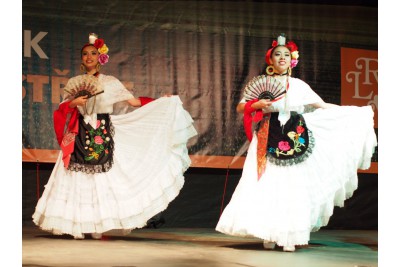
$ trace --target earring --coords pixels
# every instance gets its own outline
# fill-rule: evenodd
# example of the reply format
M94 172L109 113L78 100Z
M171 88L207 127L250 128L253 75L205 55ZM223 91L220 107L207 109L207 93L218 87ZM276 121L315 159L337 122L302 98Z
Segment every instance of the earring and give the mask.
M288 69L288 75L291 76L292 72L292 68L290 66Z
M84 73L86 72L86 68L84 64L82 62L80 66L80 70L83 74Z
M101 66L98 62L96 65L96 71L99 72L101 68Z
M269 65L266 69L266 73L269 75L273 75L275 73L275 69L274 69L273 65Z

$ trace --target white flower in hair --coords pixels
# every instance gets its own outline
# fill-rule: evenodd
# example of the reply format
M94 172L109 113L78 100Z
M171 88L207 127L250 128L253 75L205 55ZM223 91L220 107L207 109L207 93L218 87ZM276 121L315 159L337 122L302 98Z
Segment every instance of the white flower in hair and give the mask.
M89 36L89 44L94 44L96 40L97 38L98 40L98 35L94 33L90 33Z
M278 45L283 46L286 44L286 39L284 34L280 34L282 35L278 36L277 41Z

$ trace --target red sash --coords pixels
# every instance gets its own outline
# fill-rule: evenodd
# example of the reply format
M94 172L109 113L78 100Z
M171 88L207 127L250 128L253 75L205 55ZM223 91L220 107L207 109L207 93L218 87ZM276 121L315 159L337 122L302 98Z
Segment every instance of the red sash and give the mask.
M148 97L139 97L140 103L141 101L141 106L143 106L155 100L155 99Z
M269 129L269 115L267 115L265 119L261 124L257 134L258 143L257 144L257 166L258 180L260 179L265 170L266 166L266 157ZM249 101L245 104L243 120L244 127L246 135L249 141L253 140L252 139L252 122L260 122L263 118L264 114L263 114L261 109L257 110L251 107L253 103L258 101L258 99L254 99ZM252 114L255 112L254 117Z
M54 111L53 116L54 128L57 139L63 153L63 157L62 158L64 163L64 167L68 167L70 160L72 154L74 150L75 138L78 132L79 128L78 117L79 119L79 113L77 108L70 108L69 105L70 101L62 103L59 107L58 110ZM67 123L68 117L69 114L69 120ZM65 130L66 124L67 126Z

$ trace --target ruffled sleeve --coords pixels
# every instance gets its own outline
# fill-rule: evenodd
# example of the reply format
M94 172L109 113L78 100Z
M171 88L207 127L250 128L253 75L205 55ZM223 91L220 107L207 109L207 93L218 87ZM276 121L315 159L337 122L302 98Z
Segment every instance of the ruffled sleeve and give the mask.
M303 110L305 105L313 104L314 103L323 102L322 98L313 91L309 85L300 79L296 78L290 78L289 90L286 95L286 110L295 111L299 111L299 109Z
M103 97L104 101L107 105L111 105L118 102L127 100L133 98L133 94L116 78L112 76L110 76L102 75L101 80L103 87L105 92Z
M95 113L113 113L115 107L119 110L127 110L130 105L125 101L134 97L132 93L116 78L112 76L100 74L99 77L99 81L101 85L104 92L96 97L95 109ZM124 113L119 111L118 113Z

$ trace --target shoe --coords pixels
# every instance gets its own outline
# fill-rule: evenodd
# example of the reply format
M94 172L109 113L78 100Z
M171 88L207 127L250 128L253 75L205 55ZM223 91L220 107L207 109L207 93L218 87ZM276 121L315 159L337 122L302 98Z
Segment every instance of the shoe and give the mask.
M267 240L264 240L263 243L263 247L268 250L272 250L274 249L276 244L274 243L276 242L271 242Z
M163 216L162 212L160 212L148 220L146 224L145 228L152 228L156 229L160 227L165 224L166 221L165 220Z
M84 234L80 234L82 235L73 236L74 239L77 240L82 240L86 237L85 236Z
M288 252L294 252L295 250L295 246L284 246L283 249L283 251Z
M54 229L52 233L55 235L63 235L62 231L60 230L56 230Z
M102 240L102 234L100 233L91 233L91 237L94 239L100 240L101 238Z

